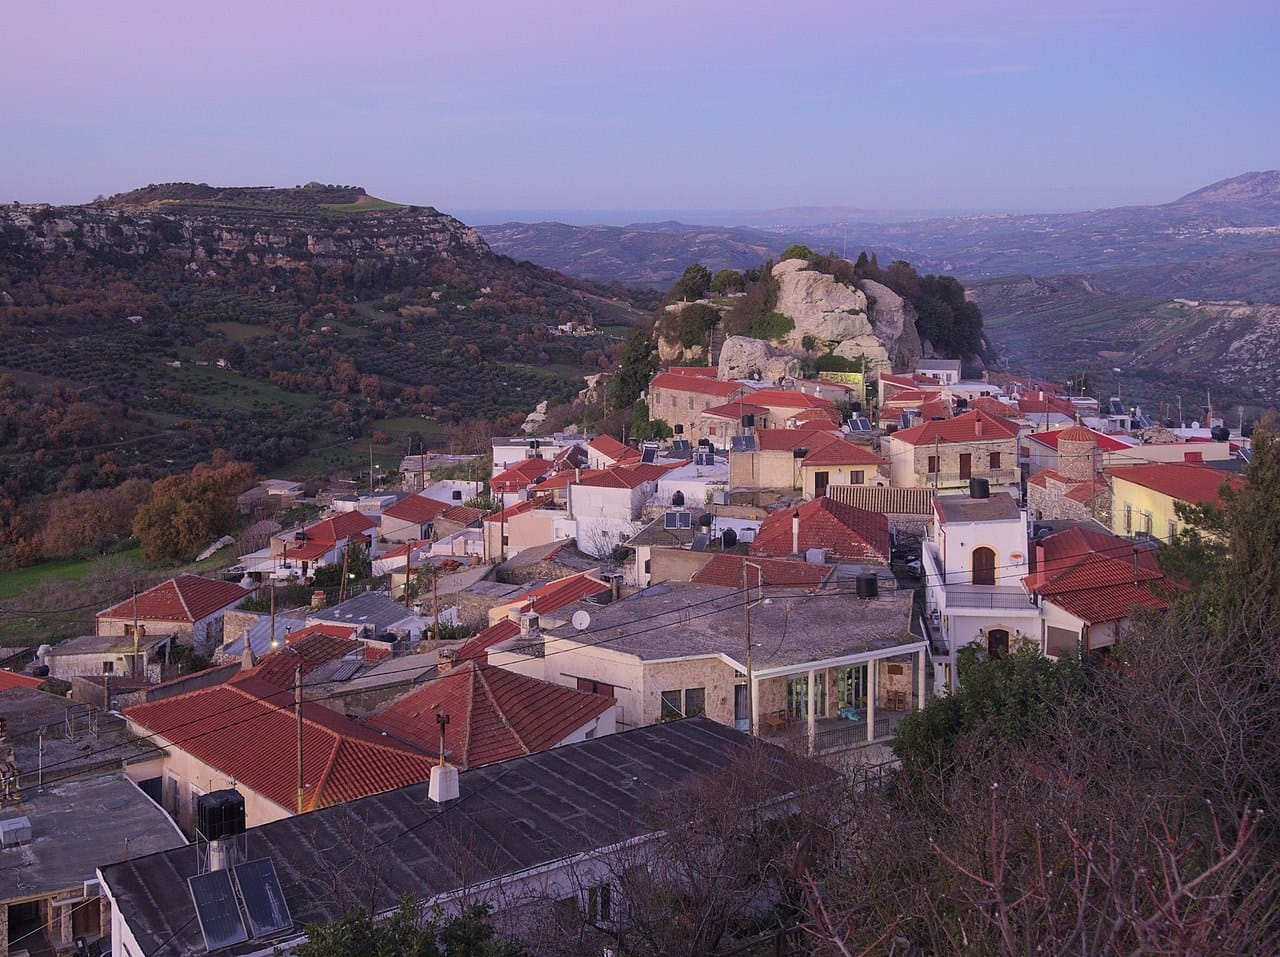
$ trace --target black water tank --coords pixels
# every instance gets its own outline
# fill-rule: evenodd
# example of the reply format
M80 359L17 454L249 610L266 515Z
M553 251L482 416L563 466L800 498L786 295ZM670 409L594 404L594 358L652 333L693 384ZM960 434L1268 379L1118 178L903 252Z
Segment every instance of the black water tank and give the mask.
M974 499L985 499L989 497L990 491L988 479L980 477L971 477L969 481L969 489L970 497Z
M875 599L878 595L878 577L873 573L860 573L855 578L855 588L857 597L861 599Z
M850 402L850 411L856 415L860 414L863 410L862 402L857 401Z
M798 447L793 449L793 457L796 459L804 459L809 453L809 449L806 447Z
M755 418L754 414L748 413L741 416L741 425L745 428L753 428L755 425Z
M678 423L674 425L673 430L674 434L678 435L682 435L684 431L684 426Z
M225 789L207 793L197 798L197 830L205 840L211 841L245 832L246 819L244 798L236 789Z
M50 672L49 666L45 664L40 664L32 666L31 670L32 676L44 678L49 676Z
M1213 440L1219 442L1229 441L1230 437L1230 432L1228 428L1221 425L1211 427L1210 433Z
M732 528L726 528L722 534L722 547L727 550L736 546L738 539L736 531Z
M698 525L702 528L709 528L713 525L714 517L709 513L705 513L698 517Z
M683 491L677 490L672 494L671 505L674 507L683 507L685 503L685 497Z

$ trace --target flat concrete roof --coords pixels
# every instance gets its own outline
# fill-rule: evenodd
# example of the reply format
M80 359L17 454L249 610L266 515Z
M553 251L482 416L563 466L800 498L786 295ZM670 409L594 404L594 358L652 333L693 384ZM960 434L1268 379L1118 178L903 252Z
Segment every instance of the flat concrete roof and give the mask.
M94 878L97 867L180 847L187 843L170 818L121 772L88 779L64 782L39 792L24 788L22 803L0 807L0 820L27 816L32 825L32 842L0 850L0 868L4 873L2 899L14 901L47 896Z
M1012 496L1004 492L994 492L987 498L974 498L968 495L940 495L935 499L935 503L944 523L963 522L996 521L1016 519L1020 517L1020 509Z
M46 784L111 771L129 763L159 754L159 749L129 732L123 718L59 696L27 688L13 688L0 693L0 715L6 718L23 788L34 787L41 777Z
M51 646L47 655L56 657L61 656L92 654L132 654L134 645L132 637L117 635L89 635L72 638ZM170 640L172 636L164 633L153 635L143 635L138 642L141 651L146 652Z
M894 649L918 640L908 632L912 592L898 589L892 576L878 578L879 597L869 600L857 598L853 583L832 584L809 593L798 587L764 588L764 600L752 589L751 625L753 670L764 671L820 660ZM591 624L581 633L571 625L547 630L548 635L594 645L651 660L725 655L739 664L745 658L743 595L738 588L665 582L603 607L586 603L560 611L566 620L579 608L590 614Z

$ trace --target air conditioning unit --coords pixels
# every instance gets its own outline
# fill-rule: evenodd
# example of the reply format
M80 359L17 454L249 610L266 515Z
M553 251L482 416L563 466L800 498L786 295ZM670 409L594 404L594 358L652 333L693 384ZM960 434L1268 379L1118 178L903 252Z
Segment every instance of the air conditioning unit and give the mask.
M90 899L99 897L101 893L100 882L96 879L83 881L83 898Z

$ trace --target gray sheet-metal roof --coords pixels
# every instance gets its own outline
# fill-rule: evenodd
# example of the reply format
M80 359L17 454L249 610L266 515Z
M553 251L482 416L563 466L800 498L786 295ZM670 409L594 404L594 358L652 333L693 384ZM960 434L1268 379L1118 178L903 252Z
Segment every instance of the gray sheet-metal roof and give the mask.
M460 798L440 806L429 800L427 784L414 785L251 829L243 838L245 859L269 858L274 863L295 927L335 920L354 907L392 908L407 892L425 899L562 860L652 832L646 810L682 785L730 766L750 744L748 736L703 718L692 718L601 737L460 773ZM162 957L205 952L186 880L198 871L195 852L187 848L132 859L103 868L102 874L144 953L151 955L164 945ZM794 787L804 760L773 746L762 745L761 769L775 777L779 795ZM231 957L265 948L259 940L218 951Z
M396 626L415 616L401 604L392 600L387 594L380 592L367 592L328 608L315 610L309 613L307 619L308 623L332 623L357 627L368 625L379 633Z

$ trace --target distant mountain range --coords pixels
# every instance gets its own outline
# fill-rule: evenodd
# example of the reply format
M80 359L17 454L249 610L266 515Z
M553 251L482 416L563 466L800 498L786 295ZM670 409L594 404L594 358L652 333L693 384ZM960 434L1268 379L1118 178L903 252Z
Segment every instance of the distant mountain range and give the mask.
M599 282L668 287L689 262L701 261L713 270L757 265L763 256L775 255L793 242L803 242L818 250L853 255L864 249L877 252L882 262L903 257L922 271L947 272L967 279L1017 274L1046 275L1166 265L1218 257L1232 257L1280 247L1280 171L1251 172L1202 188L1167 204L1064 213L955 216L882 223L848 220L813 226L732 227L693 225L676 222L638 223L623 227L512 223L476 227L495 251Z

